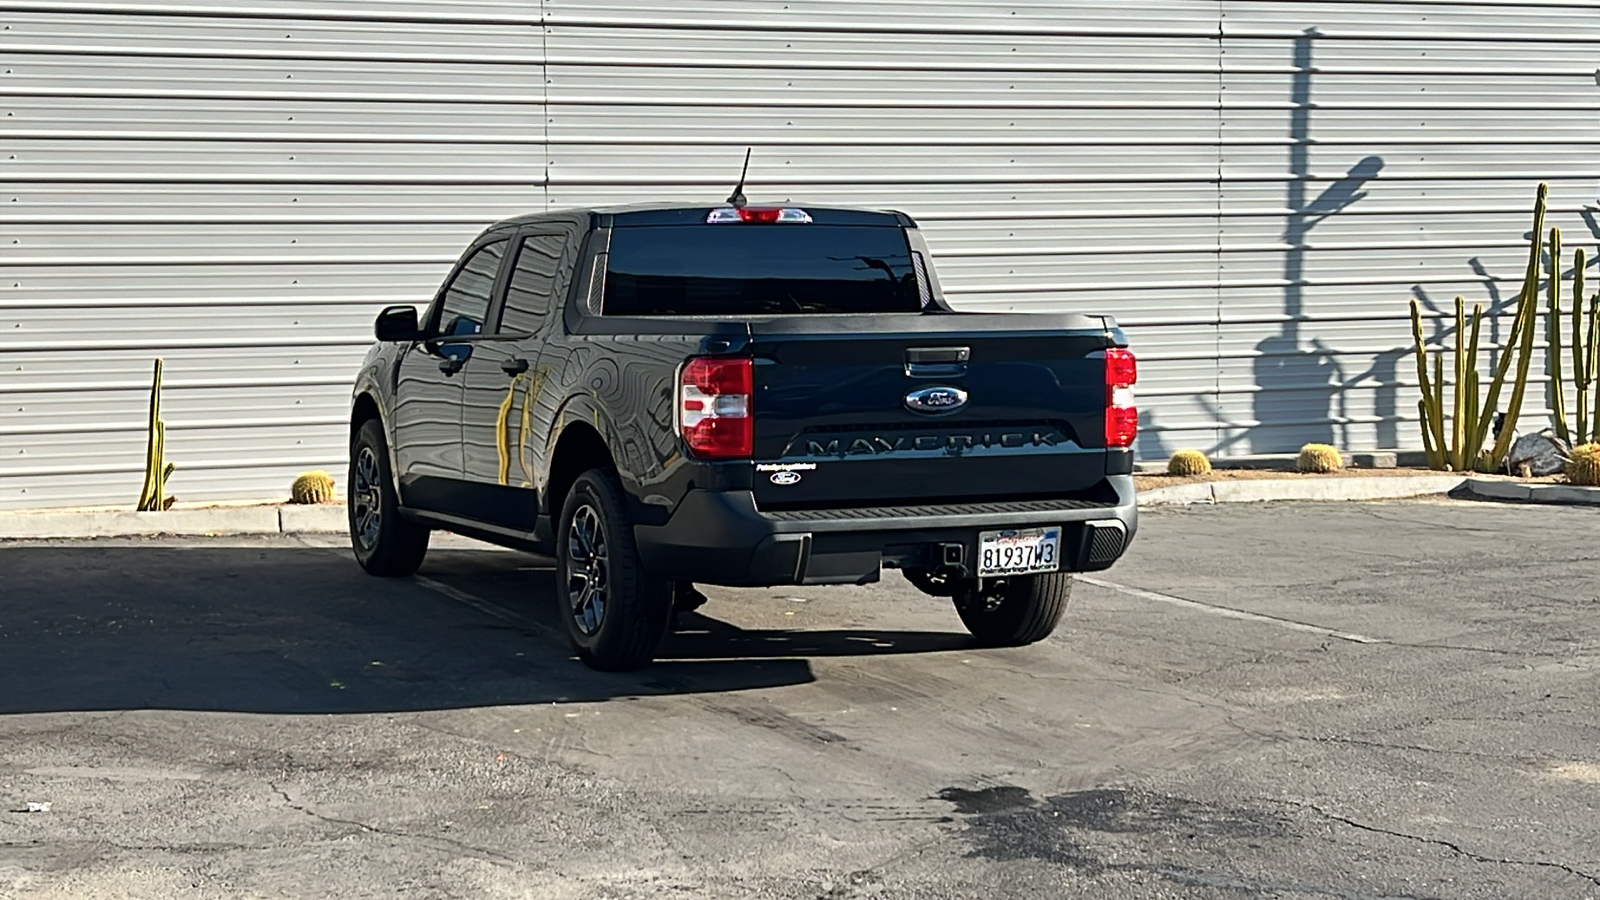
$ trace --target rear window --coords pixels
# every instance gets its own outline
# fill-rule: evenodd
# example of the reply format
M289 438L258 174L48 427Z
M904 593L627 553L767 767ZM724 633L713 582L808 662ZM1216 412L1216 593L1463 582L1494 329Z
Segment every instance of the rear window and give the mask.
M922 306L907 237L899 227L797 224L719 224L620 227L613 231L607 264L602 310L605 315L680 315L739 316L768 314L918 312Z

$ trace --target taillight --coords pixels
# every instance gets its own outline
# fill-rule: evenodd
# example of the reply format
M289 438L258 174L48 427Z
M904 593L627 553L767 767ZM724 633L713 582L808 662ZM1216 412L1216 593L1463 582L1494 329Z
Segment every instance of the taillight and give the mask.
M1112 348L1105 352L1106 409L1105 418L1105 440L1107 448L1123 448L1131 446L1136 437L1138 428L1138 412L1136 407L1133 386L1137 380L1137 361L1131 352L1123 348Z
M796 208L754 207L726 207L712 210L706 220L708 224L731 223L777 223L808 224L812 222L812 218L805 210Z
M678 420L681 433L692 455L704 459L733 459L750 457L753 453L753 420L752 416L753 362L749 359L694 358L687 362L680 375L678 394Z

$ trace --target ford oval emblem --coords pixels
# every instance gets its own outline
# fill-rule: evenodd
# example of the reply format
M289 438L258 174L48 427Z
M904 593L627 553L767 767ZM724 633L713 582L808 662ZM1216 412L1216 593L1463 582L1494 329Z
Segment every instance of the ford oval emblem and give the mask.
M796 484L802 480L802 476L798 472L790 470L776 471L770 477L770 481L776 485L785 486Z
M936 415L954 412L964 407L968 401L967 392L959 388L948 386L932 386L913 391L906 396L904 402L907 408L916 412Z

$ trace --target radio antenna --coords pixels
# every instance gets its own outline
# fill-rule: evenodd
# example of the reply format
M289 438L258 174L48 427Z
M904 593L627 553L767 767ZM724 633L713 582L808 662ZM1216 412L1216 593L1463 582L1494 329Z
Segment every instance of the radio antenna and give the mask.
M736 209L743 209L747 204L747 200L744 194L743 189L748 171L748 167L752 148L747 148L743 169L739 180L733 192L726 201Z

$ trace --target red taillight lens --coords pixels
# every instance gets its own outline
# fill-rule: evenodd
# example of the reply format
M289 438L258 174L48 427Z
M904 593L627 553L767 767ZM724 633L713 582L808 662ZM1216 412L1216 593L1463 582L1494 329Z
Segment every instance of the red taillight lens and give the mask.
M753 361L748 359L695 358L688 361L681 372L678 394L678 419L681 433L692 455L704 459L733 459L750 457L753 452Z
M1106 413L1105 420L1105 439L1107 448L1123 448L1131 446L1137 436L1138 424L1138 412L1135 404L1133 386L1137 380L1137 363L1132 353L1123 348L1112 348L1105 352Z

